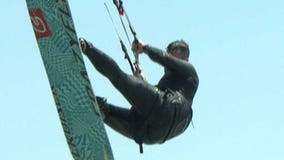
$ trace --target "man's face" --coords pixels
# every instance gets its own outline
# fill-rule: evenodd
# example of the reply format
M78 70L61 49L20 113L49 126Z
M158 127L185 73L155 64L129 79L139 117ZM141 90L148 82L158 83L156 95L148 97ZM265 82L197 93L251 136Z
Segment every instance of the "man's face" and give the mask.
M174 47L170 50L170 54L175 57L183 60L188 61L188 57L185 55L186 49L187 48L176 46L178 47Z

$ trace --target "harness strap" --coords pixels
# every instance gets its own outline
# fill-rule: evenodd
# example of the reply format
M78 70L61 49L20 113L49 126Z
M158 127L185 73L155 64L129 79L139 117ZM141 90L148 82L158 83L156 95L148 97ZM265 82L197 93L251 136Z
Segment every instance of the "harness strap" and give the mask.
M142 155L143 153L143 144L141 143L139 143L139 150Z
M143 151L143 143L144 137L146 130L146 123L143 123L141 128L137 129L139 128L136 128L134 134L134 138L133 138L138 145L139 145L139 151L142 155ZM137 127L136 125L135 127Z

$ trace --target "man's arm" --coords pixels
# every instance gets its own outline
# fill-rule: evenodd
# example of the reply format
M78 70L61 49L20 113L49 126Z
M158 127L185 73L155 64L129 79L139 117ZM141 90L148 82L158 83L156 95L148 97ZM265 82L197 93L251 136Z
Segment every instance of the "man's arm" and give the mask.
M186 76L197 77L197 75L196 71L193 66L189 63L183 60L182 60L170 55L164 51L160 49L153 47L149 45L144 45L143 48L143 52L147 54L152 60L162 65L168 69L178 74Z

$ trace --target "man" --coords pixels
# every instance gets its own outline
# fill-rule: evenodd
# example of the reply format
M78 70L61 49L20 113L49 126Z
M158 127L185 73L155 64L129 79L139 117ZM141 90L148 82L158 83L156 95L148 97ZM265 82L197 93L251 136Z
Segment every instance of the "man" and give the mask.
M188 63L190 50L187 43L182 40L175 41L169 44L166 51L144 44L140 41L134 41L132 45L132 49L135 54L140 54L144 53L148 55L150 59L159 64L164 66L165 72L159 82L156 86L150 84L144 80L135 76L129 75L123 72L115 62L107 55L82 38L79 39L82 50L99 72L108 78L111 82L121 93L128 101L132 105L131 109L119 107L109 103L108 104L104 98L97 97L98 104L102 113L104 116L104 122L112 128L125 136L135 140L140 145L140 149L142 149L142 143L148 144L163 143L167 140L172 138L184 132L188 126L192 118L192 111L191 107L194 96L198 87L199 81L196 71L192 65Z

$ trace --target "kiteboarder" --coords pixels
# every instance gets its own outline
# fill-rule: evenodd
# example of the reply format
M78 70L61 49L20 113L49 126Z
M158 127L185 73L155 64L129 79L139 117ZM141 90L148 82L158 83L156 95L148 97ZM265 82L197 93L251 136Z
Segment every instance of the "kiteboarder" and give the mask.
M137 56L143 53L149 56L150 59L164 67L164 74L159 81L157 85L152 85L144 79L123 72L117 63L112 58L83 38L80 38L79 41L83 52L88 58L96 69L103 75L108 78L113 85L126 99L130 103L132 107L129 109L125 107L120 107L106 101L106 98L100 97L96 97L100 109L105 123L118 132L125 136L135 140L140 146L142 150L142 144L152 144L163 143L168 140L179 135L185 131L192 119L192 107L193 99L198 88L199 80L197 73L193 65L188 62L190 53L189 46L184 40L177 40L168 44L166 50L162 50L137 40L133 41L132 46L132 50Z

